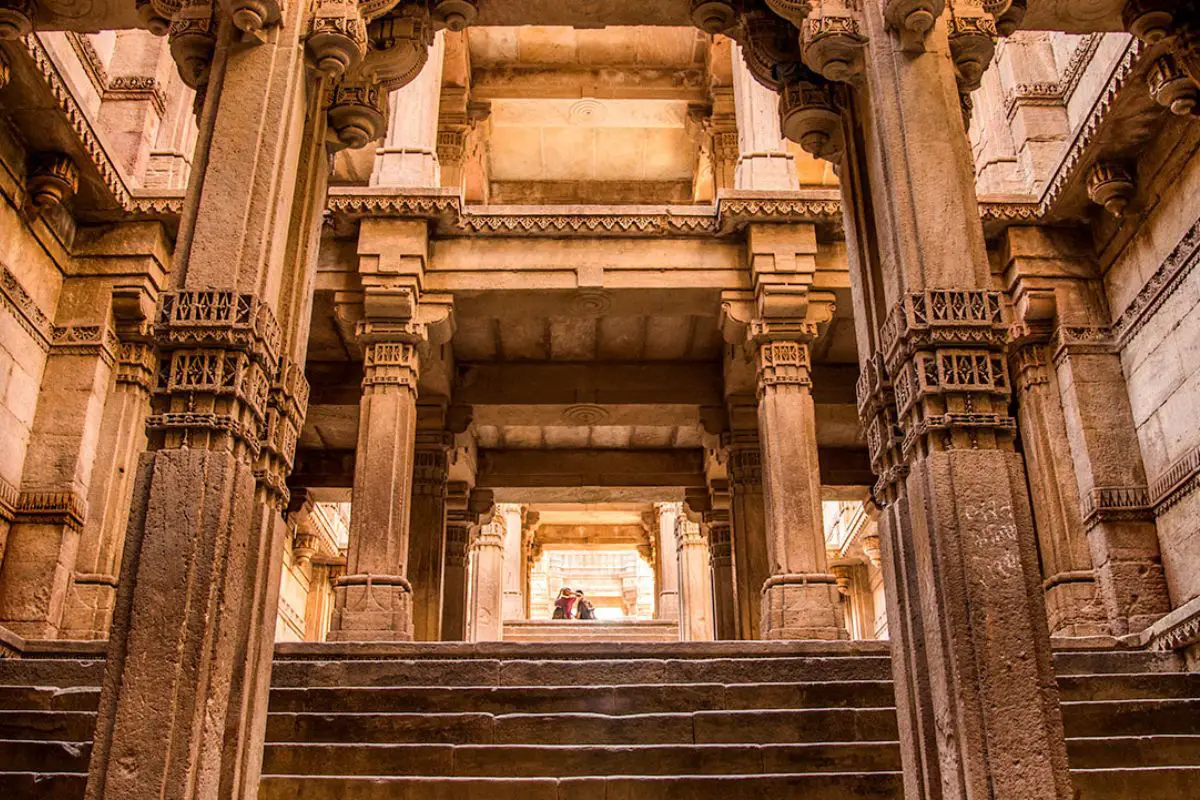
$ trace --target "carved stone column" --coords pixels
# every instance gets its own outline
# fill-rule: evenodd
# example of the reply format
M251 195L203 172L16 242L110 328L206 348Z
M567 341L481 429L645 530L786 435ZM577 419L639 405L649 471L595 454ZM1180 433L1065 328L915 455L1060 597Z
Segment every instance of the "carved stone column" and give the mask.
M1119 353L1106 326L1058 326L1050 344L1060 390L1070 449L1100 597L1106 610L1109 626L1114 635L1140 632L1171 610L1152 505Z
M448 484L446 504L446 533L442 603L441 637L443 641L465 641L467 632L467 575L468 553L472 528L478 524L478 515L470 509L472 489L466 482L453 481Z
M364 346L364 370L346 576L340 579L336 588L337 600L330 638L337 641L388 640L408 641L413 638L413 591L407 576L417 412L416 397L420 360L418 352L419 328L410 323L363 323L359 324L360 339Z
M504 589L503 578L505 551L505 522L498 513L488 524L482 526L470 547L470 592L471 606L469 610L470 641L498 641L502 638Z
M448 454L453 444L453 435L442 431L419 431L416 436L407 575L412 588L414 641L441 641L444 570L446 555L446 511Z
M171 276L171 290L161 297L154 333L161 363L148 425L150 450L140 458L101 694L87 788L87 798L215 797L243 800L257 795L284 537L285 480L307 404L303 370L315 256L328 171L326 79L306 70L303 41L311 5L291 2L266 36L244 40L220 9L204 3L185 6L171 32L171 46L190 86L201 87L199 133Z
M665 620L678 620L680 616L679 585L679 568L676 547L675 519L678 514L678 503L656 503L655 508L658 533L657 540L657 555L659 563L658 610L658 618Z
M0 571L0 624L25 638L52 639L59 636L69 585L74 575L81 533L88 511L87 499L92 478L94 456L101 433L106 397L119 344L105 317L94 324L54 326L14 514ZM71 305L87 298L67 296L59 307ZM81 294L68 288L64 294Z
M524 510L521 505L510 503L497 504L497 513L502 518L504 526L503 583L503 620L524 620L526 616L523 573L527 565L524 544Z
M858 332L861 367L860 408L879 482L881 548L888 581L888 610L906 798L1065 800L1071 791L1023 461L1013 448L1014 421L1007 415L1009 398L1002 305L992 286L955 72L960 51L949 41L946 18L936 19L928 33L899 37L884 18L904 3L864 5L865 78L856 91L842 174L855 308L863 313Z
M834 576L829 572L825 547L814 404L812 399L808 342L816 331L815 323L770 323L756 323L754 333L760 340L756 348L759 388L759 415L768 552L771 574L763 590L761 634L766 639L848 639ZM810 311L817 306L810 300Z
M721 640L736 640L736 616L737 612L733 570L731 523L731 514L727 508L705 512L704 523L707 530L712 572L715 638Z
M153 300L138 287L114 290L114 305L120 342L116 350L115 381L109 386L88 499L90 512L83 526L75 568L64 609L61 636L70 639L102 639L108 636L130 510L134 477L139 456L146 448L145 422L150 410L150 398L157 367L157 359L150 341L149 316L153 315Z
M419 73L410 83L392 92L389 99L390 118L385 138L377 153L374 169L370 181L372 186L432 188L441 184L438 154L439 105L442 81L442 67L445 50L444 32L436 35L428 60Z
M789 151L781 133L777 95L754 78L747 68L741 48L735 46L733 57L733 83L735 98L737 136L739 152L735 174L735 187L742 190L793 191L800 187L794 157Z
M691 521L683 513L681 504L666 504L675 506L675 520L676 549L678 554L680 585L680 638L684 641L710 641L714 639L712 581L707 539L699 524Z
M732 546L737 612L737 639L754 640L760 638L762 590L770 572L767 554L765 509L763 487L762 455L759 445L756 410L747 397L731 401L731 432L728 437L727 452L730 485Z
M1111 329L1089 241L1078 241L1064 233L1018 227L1006 232L1006 276L1018 315L1016 361L1027 368L1015 375L1039 381L1048 401L1036 430L1026 431L1026 404L1021 405L1021 418L1047 584L1061 573L1046 556L1046 538L1056 530L1043 524L1038 493L1061 492L1074 559L1072 572L1093 579L1086 612L1092 619L1092 631L1120 635L1140 631L1169 611L1170 606L1154 518L1128 391ZM1056 443L1052 463L1029 447L1047 439ZM1048 588L1047 601L1053 631L1057 607ZM1022 391L1022 399L1038 390Z
M1059 395L1058 381L1047 351L1048 338L1024 330L1014 343L1010 355L1017 400L1018 418L1029 476L1032 507L1036 523L1049 627L1052 635L1084 636L1108 633L1105 609L1096 596L1095 577L1082 520L1078 495L1070 469L1070 448Z

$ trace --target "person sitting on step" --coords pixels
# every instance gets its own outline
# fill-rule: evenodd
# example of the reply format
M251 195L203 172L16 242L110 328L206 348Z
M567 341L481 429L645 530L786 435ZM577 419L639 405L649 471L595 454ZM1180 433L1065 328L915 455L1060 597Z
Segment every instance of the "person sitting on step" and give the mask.
M554 605L552 619L558 620L573 619L574 605L578 596L568 587L563 587L560 591Z
M576 618L580 620L596 620L594 607L590 602L583 597L584 592L580 591L576 593L577 599L577 613Z

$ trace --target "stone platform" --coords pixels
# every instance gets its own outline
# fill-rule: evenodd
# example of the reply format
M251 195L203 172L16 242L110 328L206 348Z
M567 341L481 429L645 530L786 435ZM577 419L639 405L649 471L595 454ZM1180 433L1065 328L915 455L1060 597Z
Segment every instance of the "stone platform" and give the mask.
M342 800L406 799L527 800L662 800L720 797L724 800L800 796L824 800L902 797L888 644L875 642L547 643L498 642L474 644L285 644L276 648L260 796L264 800L335 798ZM1142 651L1073 650L1056 654L1073 778L1083 800L1131 800L1193 797L1200 782L1200 675L1186 672L1177 655ZM0 795L9 800L82 798L103 663L92 644L75 653L61 644L0 662Z
M516 622L504 622L502 637L504 641L517 642L618 642L678 642L680 638L680 627L677 621L643 620L601 621L567 620L527 620Z

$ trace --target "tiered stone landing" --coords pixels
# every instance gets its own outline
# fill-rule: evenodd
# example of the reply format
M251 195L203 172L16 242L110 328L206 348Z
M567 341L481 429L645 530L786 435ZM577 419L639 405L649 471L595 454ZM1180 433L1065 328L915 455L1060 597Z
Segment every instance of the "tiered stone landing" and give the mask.
M599 642L619 643L638 642L678 642L680 638L680 627L678 621L650 620L593 621L566 620L532 620L504 623L502 636L505 642L568 643Z
M899 755L887 650L878 643L728 643L695 644L282 645L276 655L261 800L451 800L550 800L803 797L807 800L900 799ZM1131 800L1196 797L1200 773L1200 679L1171 654L1088 651L1057 654L1072 772L1082 800ZM0 662L0 796L9 800L82 798L103 663L87 654L44 651Z

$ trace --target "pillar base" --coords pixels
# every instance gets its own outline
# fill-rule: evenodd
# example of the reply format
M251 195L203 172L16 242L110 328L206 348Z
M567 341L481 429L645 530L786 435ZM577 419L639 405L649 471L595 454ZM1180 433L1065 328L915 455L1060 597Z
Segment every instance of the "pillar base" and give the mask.
M339 579L335 587L335 606L331 629L328 635L330 641L413 641L412 590L408 581L402 576L352 575Z
M769 640L844 640L850 638L846 628L834 576L825 574L794 574L770 577L765 584L762 593L762 612L761 637Z

